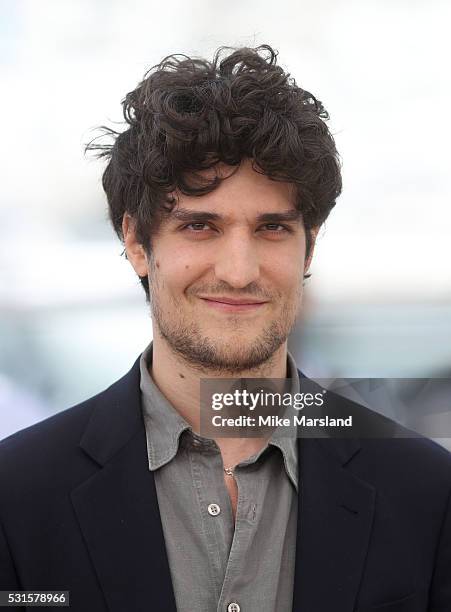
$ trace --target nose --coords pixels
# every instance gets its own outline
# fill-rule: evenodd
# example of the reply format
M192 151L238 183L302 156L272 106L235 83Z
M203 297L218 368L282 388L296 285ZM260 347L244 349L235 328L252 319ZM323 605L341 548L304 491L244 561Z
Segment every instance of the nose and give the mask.
M222 244L218 248L215 260L215 275L218 280L222 280L232 287L237 289L246 287L251 282L258 280L260 273L260 267L258 257L257 246L246 228L237 228L235 231L231 232L227 238L223 237Z

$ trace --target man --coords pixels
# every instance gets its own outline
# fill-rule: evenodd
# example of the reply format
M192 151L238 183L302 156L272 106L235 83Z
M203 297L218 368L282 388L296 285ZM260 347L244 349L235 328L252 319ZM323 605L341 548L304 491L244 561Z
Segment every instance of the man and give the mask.
M264 45L257 49L239 49L221 59L221 49L211 62L172 55L153 68L123 102L127 127L110 146L93 144L109 159L103 180L113 226L124 243L126 255L142 283L152 310L153 340L126 375L101 394L5 440L0 447L0 583L3 590L69 590L72 610L246 612L344 612L378 610L389 612L451 611L451 458L447 452L426 439L312 438L277 437L207 438L200 431L200 380L204 378L288 378L292 394L298 391L303 380L286 345L301 305L303 278L308 272L317 233L341 191L340 166L323 105L278 67L274 50Z

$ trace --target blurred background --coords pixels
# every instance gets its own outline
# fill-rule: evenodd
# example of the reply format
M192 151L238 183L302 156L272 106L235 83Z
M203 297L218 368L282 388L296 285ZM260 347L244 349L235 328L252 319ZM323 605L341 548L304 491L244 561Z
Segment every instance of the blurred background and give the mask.
M85 158L83 150L98 125L122 121L120 101L139 81L146 70L172 52L211 58L216 47L268 44L279 50L279 63L324 103L343 163L344 191L320 235L306 291L304 317L289 341L301 369L311 377L451 377L451 288L450 123L447 116L451 101L449 71L451 6L448 1L389 0L325 0L321 2L252 0L215 3L198 0L162 3L145 0L0 0L0 60L2 95L0 290L0 438L74 404L105 388L128 370L151 338L151 322L142 290L107 220L106 202L100 184L103 163Z

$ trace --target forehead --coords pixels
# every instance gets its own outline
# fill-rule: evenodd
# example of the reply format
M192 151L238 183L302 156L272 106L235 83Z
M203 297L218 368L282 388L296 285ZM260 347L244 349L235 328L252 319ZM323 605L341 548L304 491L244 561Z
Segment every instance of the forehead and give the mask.
M253 169L251 160L246 159L237 167L217 163L216 167L196 173L211 180L217 175L224 179L213 191L201 196L188 196L178 191L174 193L177 203L175 210L180 207L201 211L206 210L229 216L233 216L240 213L249 216L260 214L264 212L277 212L295 208L295 190L293 184L286 182L272 180L264 174Z

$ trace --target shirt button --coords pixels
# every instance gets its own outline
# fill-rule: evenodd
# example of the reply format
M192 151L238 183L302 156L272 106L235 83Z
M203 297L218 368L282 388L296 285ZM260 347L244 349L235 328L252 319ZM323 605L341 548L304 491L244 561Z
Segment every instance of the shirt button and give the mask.
M228 605L227 610L229 612L240 612L241 609L237 602L233 602Z
M209 514L213 516L217 516L220 512L220 506L214 503L208 505L208 510ZM237 611L236 611L233 609L232 608L231 612L239 612L239 607Z

